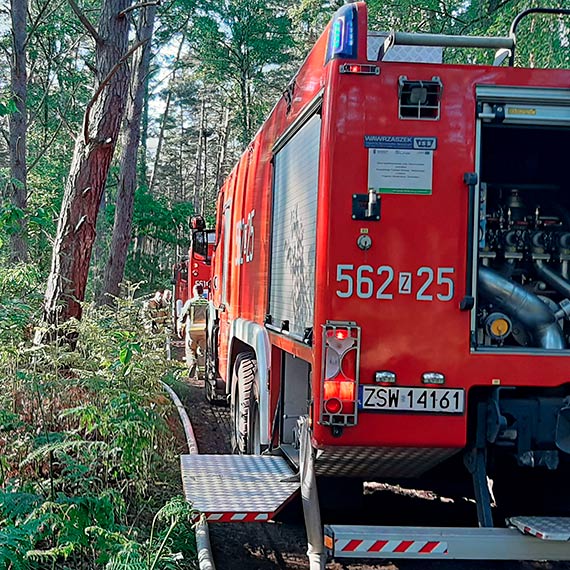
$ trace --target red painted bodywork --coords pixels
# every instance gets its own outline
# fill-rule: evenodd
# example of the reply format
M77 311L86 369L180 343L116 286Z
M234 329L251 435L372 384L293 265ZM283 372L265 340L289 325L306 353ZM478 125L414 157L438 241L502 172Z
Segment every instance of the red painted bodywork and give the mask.
M174 267L174 277L173 279L175 304L179 300L184 304L188 298L192 297L193 287L197 284L203 285L206 296L209 292L211 273L212 269L211 264L211 260L214 250L214 244L209 244L208 248L209 256L209 261L202 256L194 253L191 246L188 253L188 259L177 263Z
M186 259L175 264L173 270L173 294L175 302L179 300L183 303L188 299L188 277L187 273L188 263Z
M213 300L215 307L225 306L220 315L219 373L224 380L231 381L232 356L228 355L230 323L238 317L262 324L268 307L272 171L272 145L323 88L322 125L317 224L316 279L313 346L309 347L272 331L269 335L273 357L282 349L311 363L313 394L313 436L316 447L337 446L462 447L466 444L467 411L463 416L359 412L357 426L345 428L341 437L333 437L330 427L319 425L322 347L321 326L328 320L356 322L362 328L360 383L372 383L375 370L395 371L399 385L421 387L420 375L428 370L445 373L447 387L465 387L467 395L473 386L490 386L498 381L503 386L557 386L570 381L570 368L565 356L480 354L470 352L470 312L458 310L465 291L468 194L463 179L464 173L475 171L476 85L570 87L570 71L478 66L377 62L381 75L339 74L339 65L346 60L334 59L324 66L328 27L298 72L290 113L282 97L226 181L218 197L217 242L213 265ZM351 220L353 193L367 193L368 151L364 145L364 135L398 135L438 137L433 168L433 193L429 195L382 195L382 220L376 223ZM415 274L419 266L454 268L455 295L451 301L421 302L412 295L394 295L393 300L341 298L335 292L346 285L337 283L337 264L388 266ZM403 75L412 80L440 77L444 87L439 121L398 119L398 78ZM255 209L253 261L236 266L235 227ZM358 62L369 63L366 58L366 5L358 2ZM225 277L229 285L227 299L221 297L224 240L230 240L230 263ZM374 243L369 251L360 251L355 242L364 228ZM223 212L227 203L232 202L231 231L226 235ZM385 292L396 292L396 279ZM446 291L433 284L432 294ZM271 390L279 389L272 377ZM377 288L380 277L372 275ZM272 392L271 401L275 403L278 397Z

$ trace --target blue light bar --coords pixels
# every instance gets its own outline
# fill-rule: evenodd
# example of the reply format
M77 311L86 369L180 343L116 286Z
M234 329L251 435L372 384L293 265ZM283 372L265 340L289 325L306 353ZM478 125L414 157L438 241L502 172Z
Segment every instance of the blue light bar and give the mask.
M341 7L335 14L332 21L330 30L325 63L335 58L356 58L357 53L357 14L356 7L352 4L348 4Z

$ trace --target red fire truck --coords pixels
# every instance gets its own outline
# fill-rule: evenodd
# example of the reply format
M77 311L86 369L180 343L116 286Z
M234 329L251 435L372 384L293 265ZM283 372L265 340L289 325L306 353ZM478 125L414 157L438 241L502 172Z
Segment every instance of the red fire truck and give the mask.
M174 304L174 321L176 322L184 304L193 294L194 285L202 285L204 289L204 295L207 299L209 291L212 258L215 240L215 230L207 229L203 216L193 216L191 220L191 241L188 256L175 264L173 268L173 276L172 280Z
M246 483L256 472L255 497L268 493L283 480L283 465L300 469L310 550L318 568L326 551L333 556L570 559L569 493L570 433L570 177L565 174L570 144L570 70L515 68L515 24L508 37L495 38L368 32L366 4L359 2L340 8L219 192L212 277L207 389L209 396L227 397L232 405L234 458L207 457L194 460L213 465L211 476L185 475L186 494L214 520L268 520L276 508L247 508ZM451 484L465 472L476 501L473 529L326 526L324 540L316 499L315 475ZM454 65L441 63L446 48L478 48L497 51L493 65ZM227 502L200 505L201 483L213 497L221 476L243 501L236 506ZM236 465L249 465L248 476L230 474ZM197 466L184 457L185 474ZM487 481L494 479L494 500Z

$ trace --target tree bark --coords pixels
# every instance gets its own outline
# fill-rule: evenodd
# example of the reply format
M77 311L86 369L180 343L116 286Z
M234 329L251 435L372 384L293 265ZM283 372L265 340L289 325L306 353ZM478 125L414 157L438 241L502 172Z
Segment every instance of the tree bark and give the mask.
M13 262L27 262L28 255L25 213L27 206L27 184L26 163L27 143L26 139L27 123L27 85L26 52L27 0L11 0L11 11L13 46L13 58L11 64L11 81L12 95L18 112L10 114L9 120L10 186L10 197L12 205L20 215L16 219L16 227L10 237L10 257Z
M120 292L120 284L123 279L128 249L131 238L134 200L137 183L137 157L141 133L141 119L143 111L146 82L149 70L151 51L150 39L153 33L157 5L151 5L144 8L141 12L138 27L138 35L141 40L146 41L144 47L135 54L125 121L121 144L122 155L120 161L118 192L111 245L103 280L103 287L98 299L99 304L111 304Z
M221 135L221 141L220 141L216 167L215 186L216 193L220 188L223 182L224 176L224 165L226 158L227 148L229 137L230 128L229 115L229 108L225 107L224 112L223 125Z
M249 109L247 89L247 83L248 79L246 71L242 70L239 81L241 101L241 108L240 110L242 127L241 142L244 149L250 140L249 133L249 124L248 115Z
M194 177L193 198L192 202L194 208L194 212L198 212L200 207L200 194L202 174L202 158L204 154L203 146L205 142L204 131L205 133L205 97L203 96L202 98L198 132L198 142L196 152Z
M129 25L127 17L119 14L131 4L130 0L103 0L97 33L96 52L96 74L97 84L94 96L87 108L84 119L83 130L76 138L74 153L64 193L52 257L51 269L46 288L44 307L44 320L47 325L57 325L73 318L80 319L82 312L81 303L84 299L98 211L119 132L125 106L129 81L129 72L124 60L127 54Z

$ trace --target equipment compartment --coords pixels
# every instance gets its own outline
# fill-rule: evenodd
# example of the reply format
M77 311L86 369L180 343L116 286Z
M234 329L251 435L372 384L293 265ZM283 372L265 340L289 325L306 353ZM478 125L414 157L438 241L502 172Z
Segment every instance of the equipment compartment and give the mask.
M496 111L510 106L491 106L496 117L480 122L480 178L475 239L478 245L477 274L477 301L474 319L475 343L478 348L535 351L549 350L566 351L570 346L570 191L568 173L570 129L564 122L558 125L533 125L528 114L523 115L527 124L510 124ZM525 113L534 112L528 107L524 107Z

